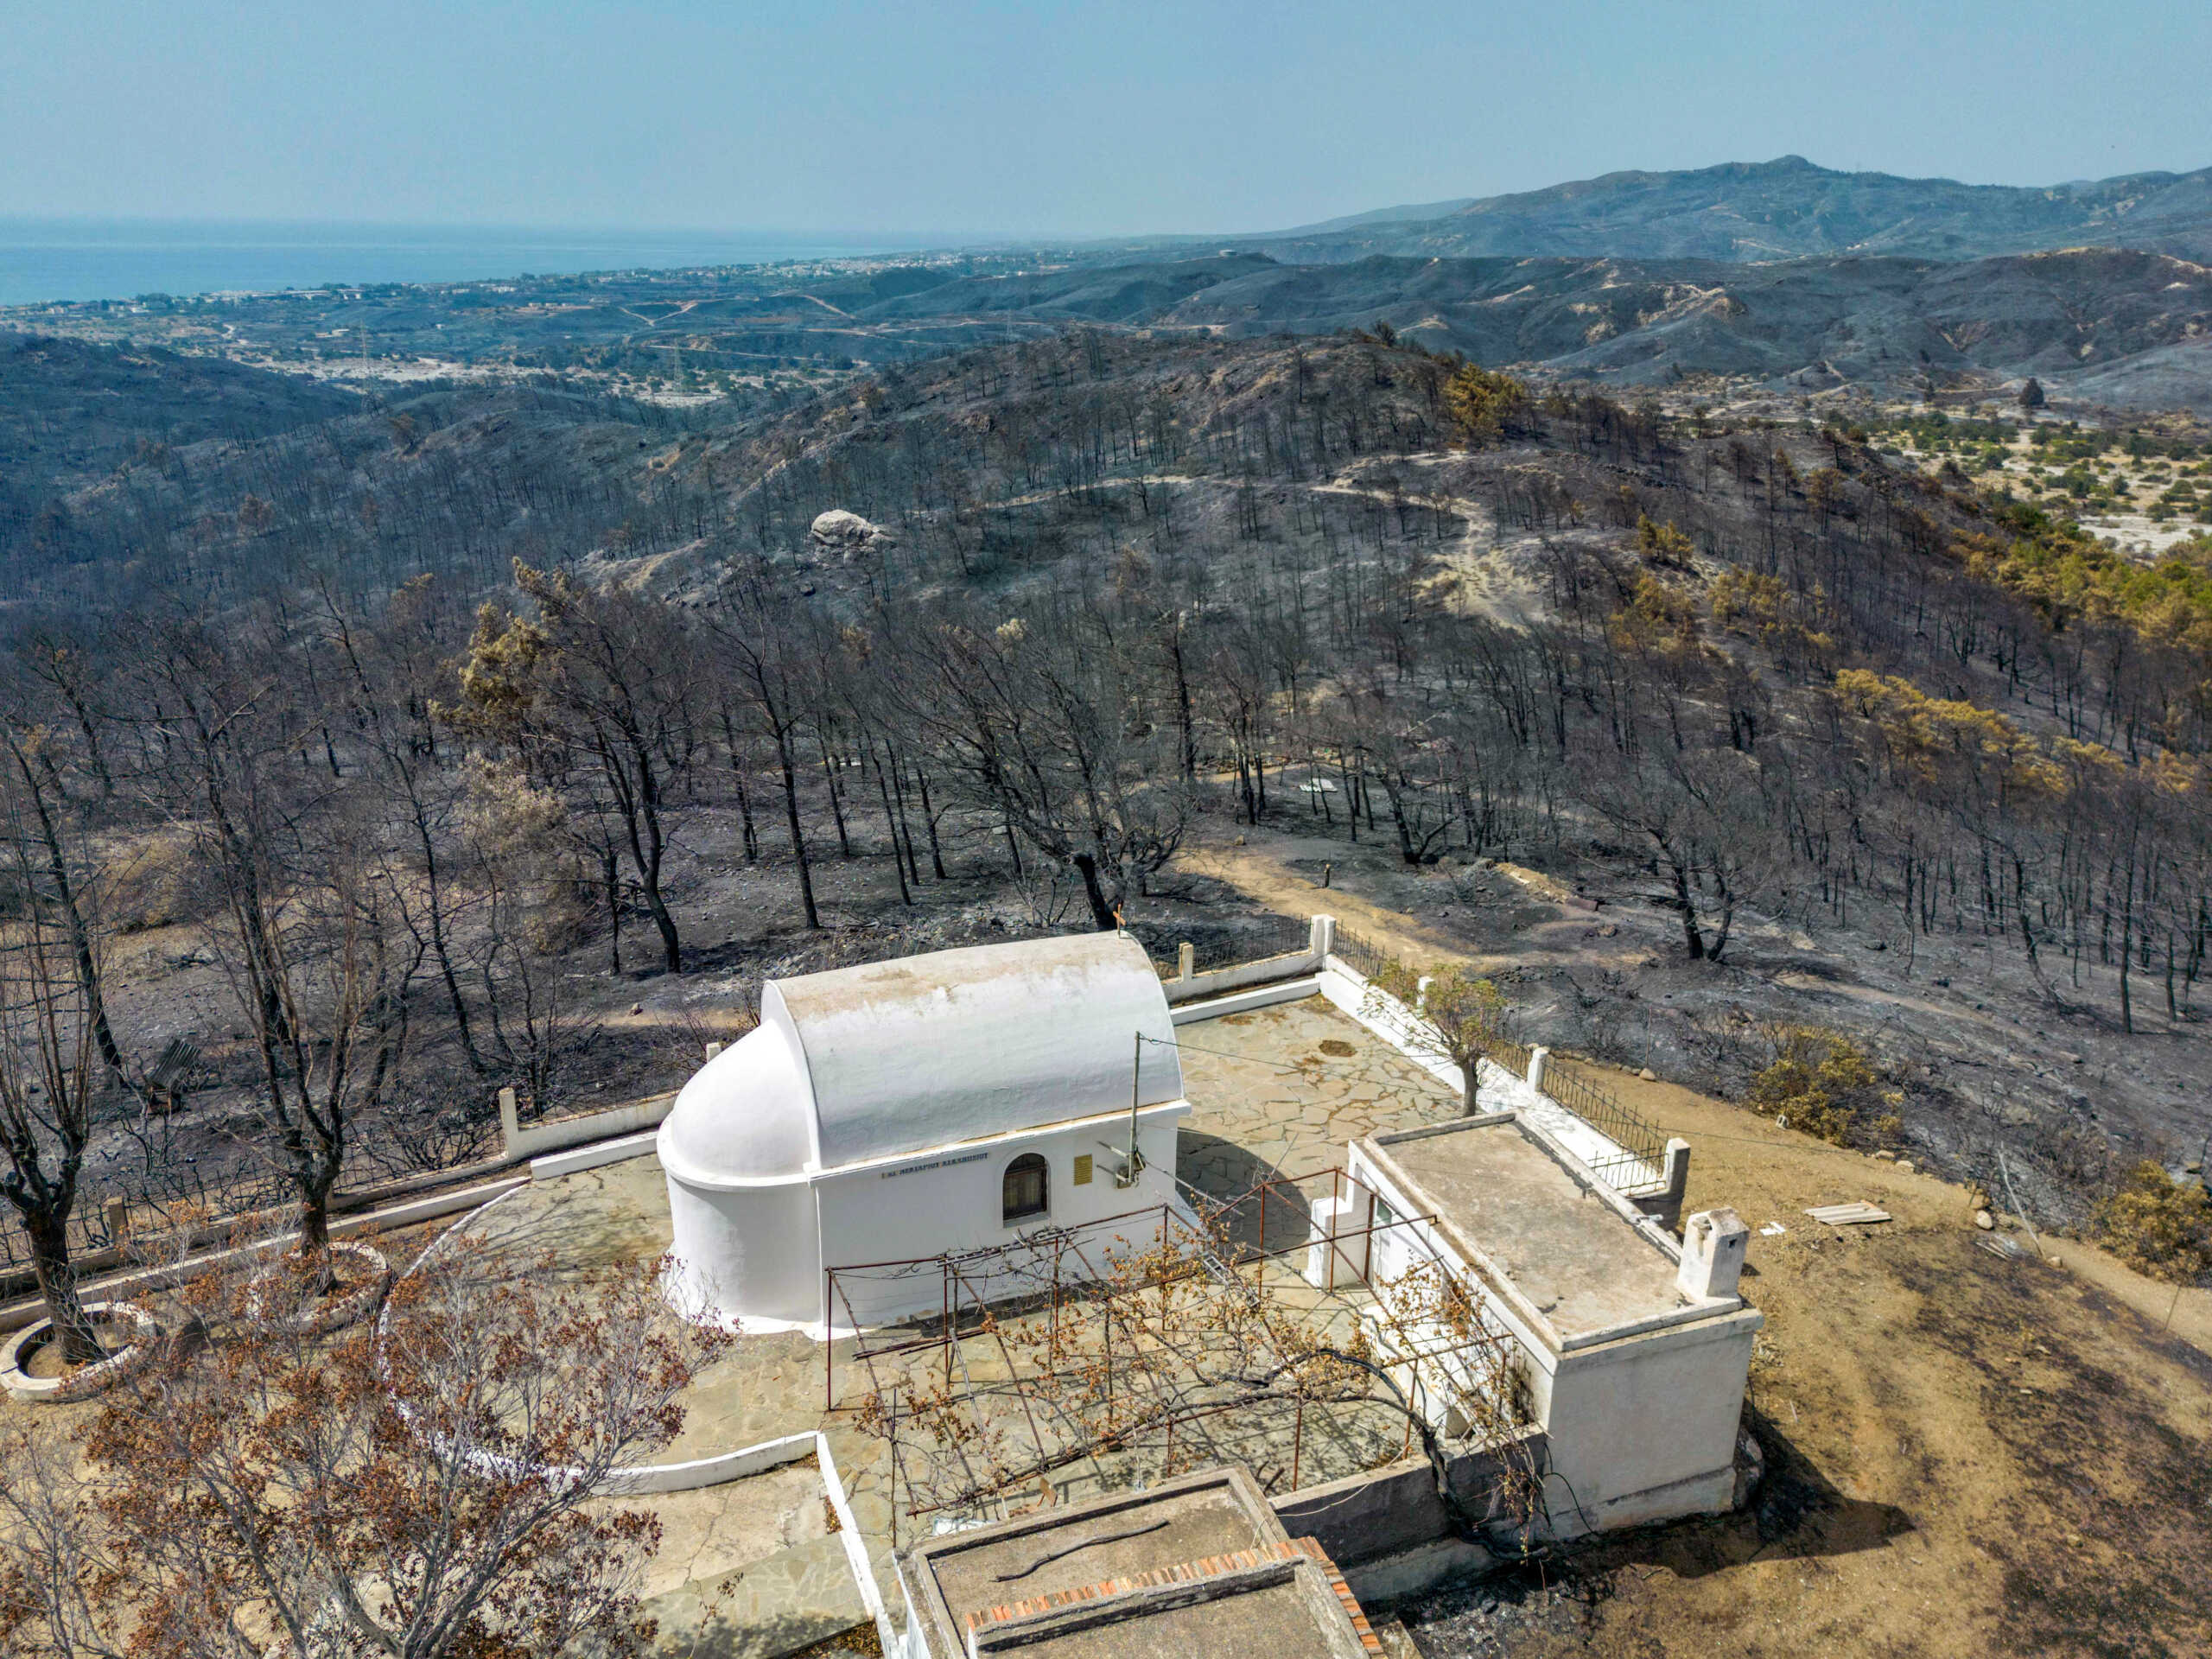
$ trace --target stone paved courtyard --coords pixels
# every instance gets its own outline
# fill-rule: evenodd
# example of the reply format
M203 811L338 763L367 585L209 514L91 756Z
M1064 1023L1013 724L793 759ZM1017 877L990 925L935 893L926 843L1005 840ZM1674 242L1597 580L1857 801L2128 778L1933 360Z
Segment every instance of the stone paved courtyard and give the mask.
M1319 996L1179 1027L1185 1092L1194 1109L1181 1136L1178 1173L1180 1180L1217 1199L1234 1198L1268 1178L1306 1176L1343 1162L1349 1141L1371 1132L1448 1119L1460 1109L1455 1092ZM1301 1211L1269 1217L1267 1249L1280 1249L1304 1241L1306 1218ZM1256 1209L1237 1234L1240 1243L1256 1243Z
M1180 1027L1185 1092L1194 1107L1179 1146L1179 1178L1197 1191L1226 1201L1262 1179L1306 1175L1341 1162L1348 1140L1374 1130L1446 1119L1459 1109L1453 1091L1319 997ZM645 1499L661 1515L665 1537L648 1588L671 1650L736 1659L772 1659L863 1617L839 1541L827 1530L818 1474L810 1463L709 1488ZM785 1435L818 1430L828 1439L882 1586L892 1586L893 1514L883 1441L861 1430L851 1407L867 1395L871 1380L849 1338L830 1349L841 1410L828 1410L823 1346L799 1333L747 1337L696 1379L689 1392L687 1424L664 1461L709 1457ZM649 1155L524 1188L474 1219L468 1229L495 1252L543 1255L580 1268L658 1257L670 1238L664 1174ZM1287 1425L1216 1422L1211 1454L1242 1457L1283 1484L1294 1465ZM1373 1436L1313 1419L1298 1448L1306 1483L1370 1456ZM1269 1249L1288 1249L1306 1238L1304 1206L1285 1197L1271 1198L1264 1242ZM1232 1217L1231 1237L1244 1246L1259 1242L1258 1206L1247 1204ZM1294 1255L1268 1273L1288 1295L1301 1292ZM1084 1468L1059 1484L1072 1491L1108 1476ZM900 1522L898 1543L912 1541L913 1522Z

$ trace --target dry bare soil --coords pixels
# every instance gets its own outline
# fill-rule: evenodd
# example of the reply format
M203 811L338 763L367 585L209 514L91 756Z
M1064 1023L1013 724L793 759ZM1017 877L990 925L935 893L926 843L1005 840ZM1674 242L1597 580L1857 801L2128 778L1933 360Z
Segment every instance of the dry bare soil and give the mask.
M1724 1099L1579 1061L1605 1087L1694 1146L1690 1207L1733 1206L1754 1230L1746 1296L1766 1313L1748 1399L1770 1472L1748 1510L1716 1520L1646 1529L1396 1610L1427 1659L1468 1654L1663 1656L2021 1656L2108 1658L2212 1653L2212 1292L2155 1284L2078 1239L2037 1236L2044 1258L2006 1262L1979 1248L1970 1187L1789 1132ZM1700 990L1669 946L1667 921L1630 903L1577 910L1565 882L1513 867L1414 875L1362 849L1262 830L1195 849L1184 862L1244 898L1288 911L1328 909L1379 950L1416 963L1468 959L1510 981L1544 1038L1588 1039L1548 997L1554 974L1615 976L1645 1023L1608 1045L1677 1072L1712 1070L1694 1035L1777 995L1770 973L1727 973ZM2027 1061L2053 1041L2029 997L1986 974L1963 1004L1938 987L1841 967L1864 942L1842 937L1789 954L1827 988L1858 981L1857 1000L1782 983L1800 1010L1854 1029L1896 1058L1914 1053L1950 1086L1914 1090L1905 1150L1955 1173L1982 1110L2035 1092ZM2107 1086L2191 1037L2138 1039L2133 1065L2077 1027L2092 1063L2066 1071ZM1871 1228L1827 1230L1802 1212L1856 1198L1874 1201L1896 1219Z
M2212 1318L2202 1290L2183 1295L2171 1331L2160 1329L2172 1294L2078 1243L2045 1241L2067 1265L2004 1261L1979 1249L1965 1189L1781 1130L1732 1105L1609 1072L1601 1080L1694 1143L1691 1206L1733 1205L1754 1230L1747 1295L1769 1318L1752 1368L1750 1414L1770 1471L1748 1510L1712 1521L1637 1531L1502 1581L1493 1579L1401 1611L1424 1654L1661 1656L2163 1656L2212 1652ZM1890 1210L1893 1224L1832 1231L1802 1213L1808 1206L1859 1198Z

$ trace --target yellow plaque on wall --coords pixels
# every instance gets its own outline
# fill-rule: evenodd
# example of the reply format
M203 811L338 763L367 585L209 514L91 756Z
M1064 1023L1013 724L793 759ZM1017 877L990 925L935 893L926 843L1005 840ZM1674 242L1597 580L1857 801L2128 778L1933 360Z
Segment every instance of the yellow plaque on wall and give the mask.
M1091 1154L1078 1154L1074 1158L1073 1184L1078 1185L1090 1184L1092 1180L1093 1160Z

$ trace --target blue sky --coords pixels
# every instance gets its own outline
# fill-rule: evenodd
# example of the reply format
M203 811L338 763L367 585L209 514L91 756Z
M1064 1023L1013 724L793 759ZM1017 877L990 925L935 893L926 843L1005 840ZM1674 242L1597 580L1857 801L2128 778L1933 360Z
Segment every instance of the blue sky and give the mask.
M2212 163L2212 104L2202 89L2212 51L2212 6L1969 2L1842 5L1617 3L1312 5L1195 0L1176 4L537 3L528 0L381 0L371 6L83 0L0 0L0 213L359 219L420 222L1034 235L1275 228L1384 205L1529 188L1622 168L1675 168L1798 153L1827 165L2019 184Z

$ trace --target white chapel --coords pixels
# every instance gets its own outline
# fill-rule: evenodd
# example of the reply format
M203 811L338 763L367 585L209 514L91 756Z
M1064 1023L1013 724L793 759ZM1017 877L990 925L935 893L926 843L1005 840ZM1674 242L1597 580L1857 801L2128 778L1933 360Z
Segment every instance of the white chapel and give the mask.
M1086 1230L1140 1243L1143 1212L1177 1204L1173 1177L1178 1127L1188 1111L1166 995L1142 946L1118 931L947 950L766 982L757 1028L705 1065L682 1090L657 1137L673 1224L671 1290L687 1306L757 1332L802 1328L817 1336L940 1306L943 1276L935 1271L871 1268L1005 1244L1037 1228Z

